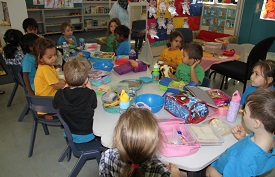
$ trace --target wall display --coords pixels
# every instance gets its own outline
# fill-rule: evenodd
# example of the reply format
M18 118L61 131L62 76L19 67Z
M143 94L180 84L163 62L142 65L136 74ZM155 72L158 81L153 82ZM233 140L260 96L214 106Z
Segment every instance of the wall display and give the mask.
M33 5L44 5L44 0L33 0Z
M275 1L273 0L264 0L262 7L261 16L260 14L260 19L267 20L273 20L274 22L275 18Z

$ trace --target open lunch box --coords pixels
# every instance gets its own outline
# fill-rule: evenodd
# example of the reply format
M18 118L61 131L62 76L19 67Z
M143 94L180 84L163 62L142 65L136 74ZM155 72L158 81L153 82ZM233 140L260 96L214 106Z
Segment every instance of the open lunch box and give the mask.
M90 57L90 62L100 62L107 61L112 62L114 59L115 53L113 52L108 52L94 51L96 52L91 52Z

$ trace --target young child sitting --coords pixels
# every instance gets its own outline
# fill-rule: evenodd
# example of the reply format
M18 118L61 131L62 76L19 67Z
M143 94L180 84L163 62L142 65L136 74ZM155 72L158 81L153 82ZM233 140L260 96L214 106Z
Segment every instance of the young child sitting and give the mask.
M173 67L175 70L179 64L182 63L182 59L183 55L181 51L180 51L182 47L183 43L183 38L182 34L177 31L171 32L169 41L167 44L167 48L162 52L160 56L159 61L163 61L163 65L167 65Z
M26 34L27 32L27 34L30 33L37 34L38 32L38 26L37 21L33 18L26 18L23 22L22 26Z
M54 98L53 104L55 108L59 108L61 115L66 123L67 123L72 133L74 143L84 143L90 141L94 139L93 128L93 121L94 111L97 106L97 99L95 91L92 88L92 86L88 79L88 73L91 67L91 66L87 59L81 58L74 58L64 64L64 75L67 83L65 88L57 91Z
M25 55L22 62L22 66L23 78L25 85L28 91L28 94L33 95L34 95L34 89L35 91L34 84L34 80L36 72L36 68L37 66L33 50L33 46L35 42L39 37L36 34L32 33L26 33L21 39L20 45Z
M241 110L244 106L246 97L252 92L258 89L259 88L269 88L270 90L274 90L275 82L275 62L272 60L263 60L265 61L260 61L256 63L253 67L252 73L250 77L251 83L251 85L247 87L241 98Z
M116 55L129 55L131 47L130 43L128 39L130 30L129 29L128 27L124 25L121 25L116 27L114 32L116 41L120 42L119 43L118 47L116 47L116 43L114 41L113 46L114 50Z
M160 129L156 120L152 113L148 109L142 108L136 108L130 107L121 115L114 130L113 141L114 148L106 150L101 158L99 166L99 177L116 177L147 176L162 177L179 176L179 169L175 165L171 164L167 166L162 163L156 156L157 151L160 146Z
M184 81L186 83L194 82L195 83L198 85L201 85L203 81L205 74L204 70L200 65L201 59L203 55L203 51L202 47L198 44L194 43L190 43L185 46L183 50L183 54L182 63L178 65L175 75L169 75L173 80L182 81Z
M65 42L71 47L69 48L73 48L77 47L77 43L76 39L73 35L73 27L70 23L66 22L65 22L61 24L61 29L62 35L59 39L57 43L57 45L63 45L63 42Z
M55 42L50 39L42 38L38 38L35 43L33 49L36 58L36 62L38 66L34 80L35 94L35 95L40 96L54 96L57 91L65 86L65 80L61 79L59 79L59 77L54 66L53 66L55 63L57 59L57 54Z
M239 141L230 147L215 161L207 168L206 173L207 177L254 177L258 176L274 168L275 168L275 151L274 147L275 143L275 138L274 134L275 130L275 92L267 89L258 89L247 96L244 112L243 119L245 126L252 131L247 137L243 126L239 125L233 128L232 131L233 134Z

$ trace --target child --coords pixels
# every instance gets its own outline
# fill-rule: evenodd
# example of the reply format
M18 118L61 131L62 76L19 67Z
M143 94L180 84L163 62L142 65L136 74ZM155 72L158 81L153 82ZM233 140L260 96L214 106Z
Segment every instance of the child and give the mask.
M170 35L169 43L168 41L167 46L169 48L164 49L160 56L159 61L163 61L164 63L162 64L167 65L173 67L175 70L179 64L182 63L182 59L183 55L181 51L180 51L182 47L183 43L183 38L182 34L176 31L172 32Z
M184 81L186 83L194 82L199 85L201 85L203 81L205 74L204 70L199 64L203 55L203 51L202 47L198 44L194 43L189 43L191 44L187 44L183 50L183 56L182 63L178 65L175 75L169 75L172 79L180 81Z
M264 61L260 61L256 63L253 67L252 73L250 78L251 80L251 85L246 89L241 98L241 110L244 106L245 100L247 96L247 95L256 90L259 88L268 88L272 90L274 90L275 82L275 62L272 60L266 60Z
M25 32L26 33L32 33L37 34L38 32L38 25L36 20L32 18L26 18L23 22L23 23L22 25Z
M239 140L237 143L230 147L214 162L207 168L206 175L208 177L228 177L226 176L235 177L252 177L258 176L274 168L275 168L275 148L274 150L275 139L274 135L275 129L275 92L267 89L259 89L249 94L246 100L246 105L244 111L243 119L244 123L248 129L253 132L247 136L244 129L241 125L235 126L232 130L233 135Z
M93 122L94 110L97 106L97 99L95 91L92 88L91 84L88 79L88 73L91 66L87 59L81 58L74 58L64 64L64 74L67 84L65 88L57 91L54 98L53 104L55 108L59 108L62 116L68 125L72 133L74 143L83 143L88 142L94 139L93 129Z
M115 41L116 45L117 47L118 45L118 43L115 39L114 31L117 26L121 25L120 20L118 18L114 18L110 20L108 24L107 37L102 41L101 42L101 43L105 43L107 44L107 48L106 51L109 52L114 52L113 44Z
M6 44L3 49L3 54L2 52L3 60L4 58L6 64L14 74L18 73L20 71L21 67L21 63L24 56L23 52L22 51L19 46L21 38L23 35L24 34L20 31L15 29L8 29L5 33L3 38Z
M21 38L21 42L20 44L23 51L25 55L22 62L22 66L23 78L25 84L28 91L28 94L33 95L34 95L34 79L36 72L36 68L37 64L36 63L34 54L33 50L33 46L35 42L39 37L36 34L32 33L27 33Z
M70 23L66 22L65 22L61 24L61 29L62 35L59 39L57 43L57 45L63 45L63 42L65 42L71 47L69 48L73 48L77 47L77 43L76 39L73 35L73 27Z
M37 39L34 45L33 50L36 58L36 62L38 65L37 71L34 79L35 95L42 96L54 96L57 91L65 86L65 81L59 78L55 69L54 66L53 66L57 59L57 54L55 42L50 39L40 38L38 39Z
M113 48L117 56L118 55L129 55L131 46L130 47L130 43L128 39L130 30L129 29L128 27L124 25L119 25L121 26L116 27L114 32L116 41L120 42L117 48L116 43L113 43Z
M99 176L117 177L118 176L124 177L139 176L156 176L162 177L175 176L179 176L179 170L176 166L172 164L168 167L164 165L161 161L157 159L156 154L160 145L160 129L156 120L152 113L148 109L140 108L136 108L130 107L121 115L114 130L114 134L113 139L114 148L109 150L105 151L101 158L99 166Z

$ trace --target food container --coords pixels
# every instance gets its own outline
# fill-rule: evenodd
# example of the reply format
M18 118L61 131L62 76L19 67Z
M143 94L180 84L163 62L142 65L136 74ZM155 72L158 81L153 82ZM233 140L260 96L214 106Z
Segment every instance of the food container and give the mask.
M186 125L188 128L193 137L197 140L195 141L202 145L221 145L224 141L224 139L222 137L211 125L207 124L190 124Z
M104 62L96 62L93 64L93 68L96 69L102 70L105 71L111 71L114 65L112 62L106 61L102 61Z
M135 100L135 103L141 102L145 104L146 105L151 108L151 112L155 113L159 112L162 108L164 104L164 98L162 96L155 94L142 94L138 96L137 96Z
M218 53L218 55L221 51L222 43L214 42L206 42L204 46L205 50L205 52L210 53Z
M115 54L114 52L103 52L97 51L92 53L91 52L90 58L90 62L98 62L107 61L112 62L114 58Z

